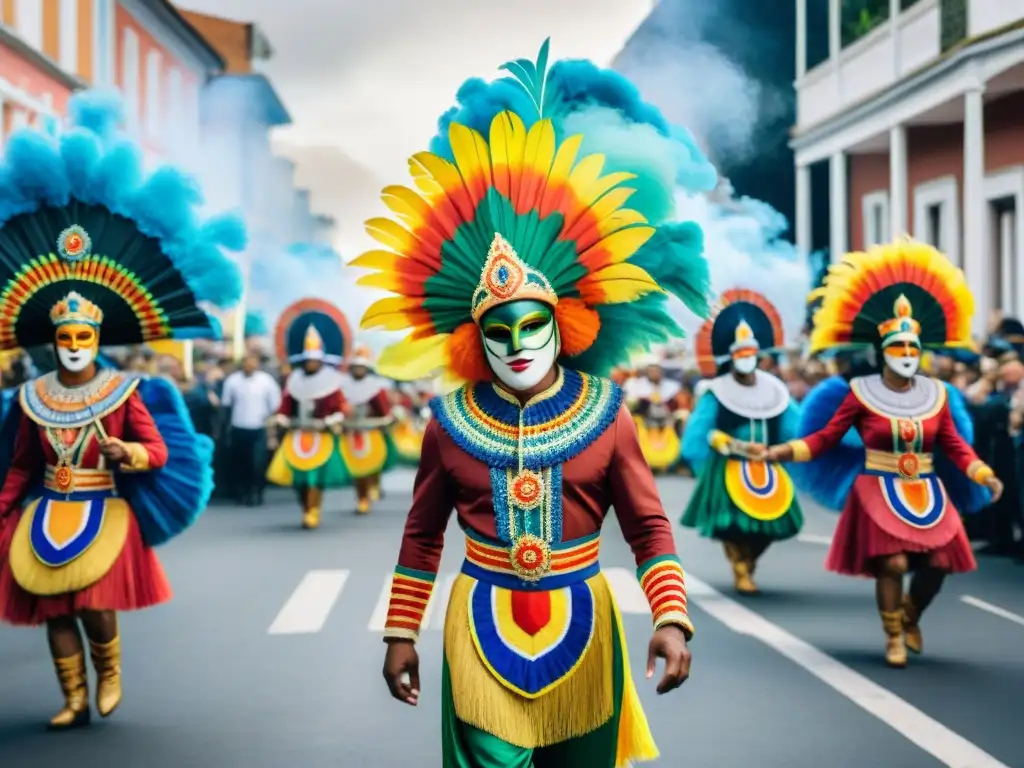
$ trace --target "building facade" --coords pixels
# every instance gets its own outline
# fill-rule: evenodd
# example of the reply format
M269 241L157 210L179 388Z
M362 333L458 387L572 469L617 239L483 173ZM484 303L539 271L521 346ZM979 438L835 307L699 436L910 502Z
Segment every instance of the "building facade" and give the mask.
M215 49L199 34L167 0L0 0L4 29L47 63L48 69L63 73L61 88L41 86L40 99L54 117L62 114L71 90L85 86L116 87L124 98L126 130L140 141L150 166L162 161L195 163L194 148L198 145L200 91L208 76L223 69L225 64ZM18 107L11 120L14 128L25 121ZM29 112L46 113L29 105Z
M939 247L964 270L976 301L976 332L981 333L992 309L1019 316L1024 310L1024 143L1020 138L1024 129L1024 6L1008 0L829 0L827 58L809 67L808 0L797 0L797 124L791 133L796 167L796 229L798 246L810 249L812 196L826 195L829 203L829 239L832 256L908 234ZM828 165L827 189L811 188L811 170L820 164Z

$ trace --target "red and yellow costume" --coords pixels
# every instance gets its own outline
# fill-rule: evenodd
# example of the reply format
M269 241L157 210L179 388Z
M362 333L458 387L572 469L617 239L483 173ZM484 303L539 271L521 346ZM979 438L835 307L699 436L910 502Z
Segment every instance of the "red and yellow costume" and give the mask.
M920 375L900 376L889 371L845 380L835 376L812 389L802 406L800 438L788 443L795 463L794 474L800 486L825 505L842 510L825 567L837 573L876 577L879 609L887 639L886 659L891 666L904 667L908 651L922 651L919 617L938 592L945 575L977 568L959 513L976 511L995 476L969 446L973 429L960 394L937 380ZM970 324L974 305L962 274L935 249L906 239L862 253L852 253L831 268L819 295L823 301L815 315L810 347L812 353L840 348L873 347L882 355L898 350L887 367L918 359L922 348L970 348ZM915 571L909 592L904 594L902 580L906 571Z
M218 326L200 307L201 301L224 307L241 297L241 280L237 268L220 250L244 248L244 226L233 217L201 222L192 208L196 199L194 183L170 167L142 185L137 153L107 143L120 117L107 96L76 94L69 112L89 119L55 143L30 130L11 137L0 173L8 182L6 194L24 198L4 208L0 236L0 349L53 347L58 369L23 384L0 429L0 622L30 626L44 624L65 703L49 725L60 730L87 724L91 717L82 626L97 676L96 709L108 717L121 701L121 649L116 612L146 608L170 600L171 588L153 549L184 531L204 510L212 489L212 440L195 432L179 390L167 380L124 373L97 364L100 344L133 345L169 339L216 338Z
M394 422L388 381L374 373L372 353L367 347L359 347L349 362L349 371L343 374L342 388L349 410L339 445L340 454L349 477L353 479L357 497L357 513L369 514L373 503L380 499L382 475L396 464L397 456L391 440L390 429Z
M673 273L672 290L699 313L707 313L707 274L699 226L677 223L669 258L663 249L672 238L626 206L632 173L602 173L603 156L578 157L582 136L558 135L550 117L527 124L518 113L495 114L487 136L456 122L449 127L450 158L422 152L411 161L418 190L389 186L384 199L400 221L373 219L367 229L386 249L363 254L353 265L375 270L360 282L396 293L369 308L362 325L410 332L407 338L383 352L378 370L407 381L441 372L467 383L434 400L394 578L385 634L387 642L416 641L437 575L446 528L453 508L465 533L465 557L445 617L441 764L446 767L552 765L568 768L611 768L654 758L657 752L632 681L621 619L597 558L602 525L612 506L630 546L658 629L674 626L691 636L684 577L658 493L620 387L601 377L650 345L681 332L665 310L663 280ZM538 308L554 359L541 372L554 379L546 390L529 397L499 384L485 351L482 327L488 316L516 304ZM509 70L535 73L521 82L538 105L548 57L546 43L537 62L518 62Z
M350 481L341 458L338 441L347 408L342 388L344 380L338 367L343 363L350 335L347 319L332 304L319 299L302 299L287 308L277 323L277 357L295 366L286 380L279 409L268 426L271 431L281 429L286 432L268 467L267 478L270 483L296 488L303 511L302 524L307 530L319 527L323 493L326 489L345 487Z

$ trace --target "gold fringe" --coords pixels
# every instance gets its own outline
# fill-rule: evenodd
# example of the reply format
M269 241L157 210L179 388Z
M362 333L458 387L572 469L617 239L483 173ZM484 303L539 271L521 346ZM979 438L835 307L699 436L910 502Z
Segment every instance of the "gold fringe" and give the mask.
M31 595L49 596L78 591L92 585L108 573L120 555L127 539L131 511L124 499L110 498L105 500L105 515L101 529L96 539L78 558L63 566L54 568L43 563L36 555L32 547L30 536L32 521L38 509L40 500L31 503L21 517L13 537L9 554L9 563L16 582Z
M631 675L626 638L621 614L617 605L612 597L611 604L619 637L623 668L623 687L616 756L615 768L628 768L634 762L653 761L659 757L659 752L652 735Z
M461 573L454 582L446 618L444 644L450 672L455 710L459 720L485 731L514 746L529 748L548 746L590 733L609 721L614 712L612 611L614 602L603 574L588 580L594 595L595 625L593 638L577 669L549 692L535 699L526 699L508 689L493 676L482 661L473 643L469 617L469 598L475 580Z

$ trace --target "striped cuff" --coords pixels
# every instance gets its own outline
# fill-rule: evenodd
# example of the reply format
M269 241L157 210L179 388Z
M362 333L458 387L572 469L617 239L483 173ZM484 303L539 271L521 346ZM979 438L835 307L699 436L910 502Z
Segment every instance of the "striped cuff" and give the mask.
M678 557L674 555L664 555L647 560L637 571L641 586L646 595L652 611L655 630L668 625L676 625L682 629L688 640L693 636L694 629L688 615L687 600L684 573Z
M417 640L425 611L433 590L436 574L428 572L397 566L393 576L389 604L384 633L384 639L402 639Z

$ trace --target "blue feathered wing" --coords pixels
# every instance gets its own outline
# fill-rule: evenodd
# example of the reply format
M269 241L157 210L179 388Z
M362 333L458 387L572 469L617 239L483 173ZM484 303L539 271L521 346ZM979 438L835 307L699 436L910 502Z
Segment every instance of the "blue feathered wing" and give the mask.
M142 377L137 390L153 419L168 449L168 460L163 468L153 471L118 475L118 489L131 505L145 541L149 546L158 546L174 538L193 524L205 509L213 490L213 440L196 432L182 396L171 382L159 377Z
M856 479L863 471L865 463L865 448L857 431L851 428L836 447L811 462L792 465L792 474L798 488L824 507L841 512ZM806 437L825 427L850 392L849 383L840 376L834 376L820 383L811 390L801 404L799 436ZM986 489L972 482L936 447L935 452L936 473L941 479L954 506L962 513L975 513L989 503L991 497ZM958 432L969 443L973 442L974 430L962 396L954 389L946 384L950 410Z

